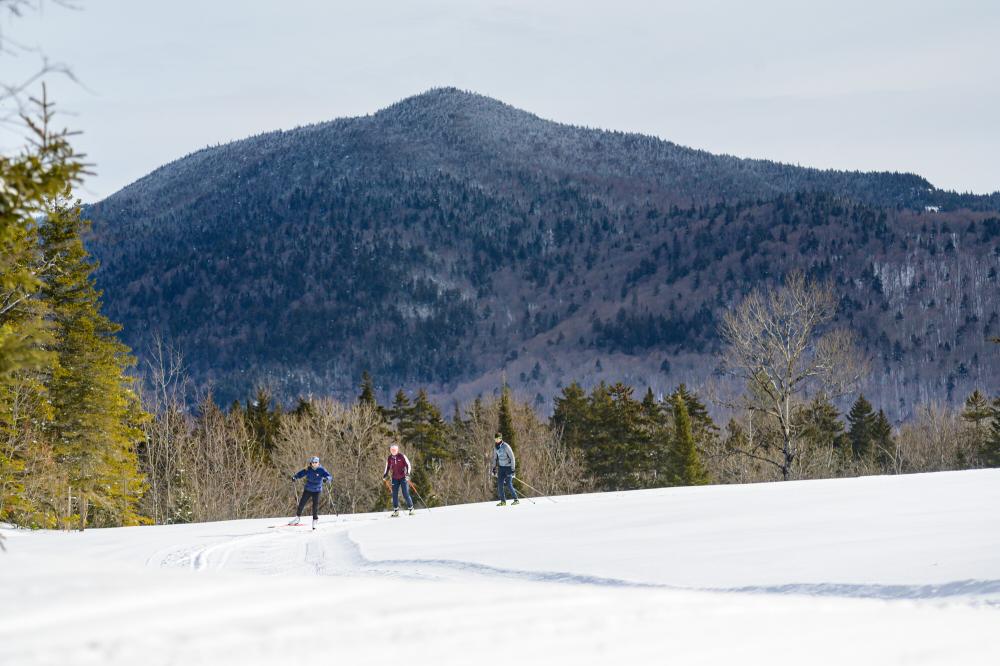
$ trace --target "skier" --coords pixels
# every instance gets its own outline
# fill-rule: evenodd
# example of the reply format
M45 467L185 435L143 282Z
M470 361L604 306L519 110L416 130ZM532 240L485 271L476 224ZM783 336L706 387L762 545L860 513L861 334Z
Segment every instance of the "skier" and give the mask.
M320 496L324 483L332 483L332 475L320 465L320 460L319 456L313 456L310 460L307 467L290 476L293 481L306 477L305 487L297 508L296 518L290 521L289 525L295 525L300 524L303 510L308 500L312 499L312 529L315 530L318 519L318 507Z
M398 445L391 445L390 454L387 458L383 479L387 480L391 473L393 511L391 517L399 517L399 503L398 498L399 490L402 489L403 496L408 505L409 515L414 515L414 508L409 489L409 477L411 469L409 460L405 455L400 453Z
M513 486L516 464L514 454L510 445L503 440L502 433L497 432L495 436L495 446L491 474L497 478L497 493L499 501L498 506L506 506L505 487L513 498L512 505L518 505L519 501Z

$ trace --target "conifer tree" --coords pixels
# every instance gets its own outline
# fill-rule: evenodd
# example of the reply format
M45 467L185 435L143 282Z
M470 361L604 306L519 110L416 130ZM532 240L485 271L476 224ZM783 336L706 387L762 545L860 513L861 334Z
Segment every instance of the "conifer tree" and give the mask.
M374 389L373 381L370 375L367 371L363 371L362 378L361 392L358 398L358 402L361 404L369 404L378 408L378 404Z
M243 411L246 424L250 434L254 452L261 460L269 460L274 448L280 431L283 411L281 405L276 403L270 391L265 386L259 386L253 399L248 401L246 407Z
M1000 398L993 399L992 412L992 422L991 420L989 431L979 449L979 456L981 464L987 467L1000 467Z
M803 443L820 450L838 449L843 450L846 444L844 440L844 426L840 419L840 413L836 407L825 394L819 394L796 414L795 423L796 428Z
M872 430L872 442L876 459L882 467L888 471L894 471L893 464L896 458L896 447L892 432L892 427L884 412L884 410L880 409L874 420Z
M553 414L550 421L554 430L561 435L564 445L571 449L583 449L587 438L590 407L586 393L576 381L563 388L561 396L555 398Z
M84 166L68 142L69 132L54 132L51 127L54 112L44 93L41 100L31 100L38 110L37 118L25 118L32 144L30 149L14 157L0 155L0 239L0 380L22 369L43 369L53 361L44 347L50 341L45 320L47 309L37 298L42 287L41 277L53 267L49 263L38 261L38 230L36 219L44 213L49 201L61 196L78 180Z
M632 398L632 387L619 383L608 386L602 382L591 393L588 437L585 441L584 456L589 472L604 490L623 490L644 487L652 476L647 455L651 437L643 428L642 405Z
M514 431L513 420L511 412L510 397L510 390L508 386L504 384L501 394L498 416L498 425L497 429L502 435L504 439L516 453L516 435Z
M852 451L855 459L860 459L866 457L871 453L873 448L874 430L876 415L871 404L863 395L859 395L847 416L847 420L849 424L848 437L852 447Z
M962 419L972 424L976 448L981 448L989 432L990 421L993 415L993 409L988 398L977 389L969 395L964 404L964 408L961 414Z
M672 451L672 465L674 473L674 484L682 486L703 485L709 482L708 474L702 463L696 447L686 404L680 394L674 394L673 399L674 433Z
M87 224L80 219L80 207L59 202L51 206L40 230L43 258L54 269L46 274L43 292L52 309L55 361L48 384L48 394L53 408L52 439L55 457L80 499L80 525L136 524L140 519L135 508L143 490L136 449L143 436L139 426L146 416L142 411L126 370L135 363L128 348L115 337L120 328L101 314L101 294L94 286L91 275L96 266L89 258L80 237Z

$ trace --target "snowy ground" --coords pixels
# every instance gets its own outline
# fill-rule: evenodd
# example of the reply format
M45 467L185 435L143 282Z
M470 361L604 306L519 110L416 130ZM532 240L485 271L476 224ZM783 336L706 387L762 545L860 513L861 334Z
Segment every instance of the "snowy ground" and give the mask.
M0 556L0 665L175 664L377 664L611 664L991 664L1000 664L1000 469L928 475L646 491L555 498L503 508L482 504L444 508L389 520L385 514L322 518L319 528L270 528L284 521L277 519L65 533L6 531L8 553Z

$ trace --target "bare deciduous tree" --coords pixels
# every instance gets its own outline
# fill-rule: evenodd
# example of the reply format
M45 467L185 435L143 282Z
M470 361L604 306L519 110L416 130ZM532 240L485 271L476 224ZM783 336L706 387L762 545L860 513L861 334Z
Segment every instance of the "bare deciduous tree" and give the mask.
M767 416L775 421L780 432L780 439L776 447L761 439L740 452L750 457L775 466L787 481L799 452L795 411L808 391L822 391L834 399L851 391L862 375L864 367L852 333L846 330L825 330L834 318L838 300L831 286L808 281L801 272L788 274L782 287L767 291L755 290L724 317L719 333L726 345L722 363L724 371L741 381L747 390L730 406Z

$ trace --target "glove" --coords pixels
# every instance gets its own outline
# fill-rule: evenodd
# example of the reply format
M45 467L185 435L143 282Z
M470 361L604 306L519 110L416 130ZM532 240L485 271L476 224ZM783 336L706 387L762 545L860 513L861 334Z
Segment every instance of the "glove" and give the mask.
M404 478L408 485L410 481L410 476L408 475L404 477Z
M515 477L515 473L512 469L510 476L511 479L514 479Z
M388 474L384 474L382 478L384 479L382 480L387 480L388 478Z
M494 476L494 478L497 474L496 468L491 468L490 472L491 476Z
M295 481L296 479L296 475L294 474L290 474L289 477L292 481Z

